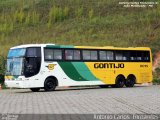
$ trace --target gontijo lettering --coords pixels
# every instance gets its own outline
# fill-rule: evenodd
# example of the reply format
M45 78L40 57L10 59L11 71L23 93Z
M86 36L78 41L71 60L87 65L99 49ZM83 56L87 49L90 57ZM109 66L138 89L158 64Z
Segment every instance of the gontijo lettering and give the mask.
M124 68L124 63L95 63L94 66L94 68Z

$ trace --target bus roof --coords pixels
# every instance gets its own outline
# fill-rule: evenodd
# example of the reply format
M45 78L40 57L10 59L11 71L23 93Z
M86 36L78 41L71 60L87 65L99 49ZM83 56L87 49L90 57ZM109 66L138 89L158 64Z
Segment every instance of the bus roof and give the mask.
M55 48L77 48L92 49L108 49L123 50L150 50L150 48L148 47L121 47L107 46L81 46L67 45L58 45L49 43L47 44L27 44L16 46L9 49L13 49L20 48L35 47L40 47Z
M54 46L56 44L52 44L50 43L48 44L27 44L15 46L9 49L23 48L32 47L47 47L45 46L50 45Z

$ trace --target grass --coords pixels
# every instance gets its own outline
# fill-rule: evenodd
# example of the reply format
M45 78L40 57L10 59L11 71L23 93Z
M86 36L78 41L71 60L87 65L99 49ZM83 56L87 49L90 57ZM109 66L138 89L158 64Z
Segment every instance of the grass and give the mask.
M73 45L77 45L112 46L124 47L147 46L151 47L154 53L159 50L160 42L160 0L159 0L159 5L155 6L152 8L125 8L118 4L120 0L56 0L0 0L0 46L0 55L6 57L9 48L18 45L22 44L41 43L51 43ZM154 1L152 0L146 0L149 1Z
M76 41L78 40L83 41L83 45L91 44L84 41L87 39L93 40L93 45L104 45L132 46L129 44L134 41L133 47L140 44L135 41L143 41L142 47L143 45L149 46L151 43L145 43L144 45L143 39L147 39L148 35L154 32L154 40L159 39L159 34L158 30L154 31L154 30L154 26L159 25L160 12L160 8L131 8L124 8L121 6L119 6L117 0L109 1L103 0L99 1L97 0L93 0L91 3L90 0L62 0L37 0L36 2L23 0L15 0L11 2L2 0L1 5L1 10L3 7L0 18L0 29L0 40L6 45L2 49L17 45L24 43L27 37L28 43L34 43L33 40L40 43L45 42L54 42L58 40L60 43L69 44L82 44ZM41 37L42 33L45 34L43 40L39 39ZM4 40L7 41L14 41L14 43L10 42L5 43ZM64 42L64 39L69 39L69 42ZM117 45L115 43L115 41L119 41ZM5 56L7 50L4 53Z

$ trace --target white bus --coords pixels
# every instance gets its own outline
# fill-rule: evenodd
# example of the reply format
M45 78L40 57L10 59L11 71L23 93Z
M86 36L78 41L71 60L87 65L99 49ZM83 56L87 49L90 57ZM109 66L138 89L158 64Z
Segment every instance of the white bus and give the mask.
M53 91L58 86L71 86L94 85L98 85L102 87L106 87L108 85L113 85L117 87L123 87L124 85L127 87L133 87L134 84L152 82L152 57L150 48L144 47L127 48L107 47L80 46L69 46L50 44L29 44L27 45L22 45L10 48L7 58L6 72L5 79L5 83L7 87L24 88L29 88L35 92L41 90L39 89L43 89L46 91Z

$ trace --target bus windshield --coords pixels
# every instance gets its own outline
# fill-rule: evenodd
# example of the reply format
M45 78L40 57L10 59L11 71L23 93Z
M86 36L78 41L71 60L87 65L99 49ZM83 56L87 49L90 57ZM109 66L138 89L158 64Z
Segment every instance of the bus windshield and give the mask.
M24 48L20 48L16 49L10 49L7 57L7 68L6 75L22 75L23 73L23 66L24 58L26 51L26 49Z
M18 48L16 49L10 49L7 57L8 58L20 57L24 57L26 52L26 49L24 48Z
M26 49L22 48L21 49L19 48L17 49L10 49L10 50L7 57L7 68L6 75L22 75L23 73L23 68L24 58L26 51Z
M6 75L22 75L23 73L23 63L24 59L22 57L20 58L11 58L7 59L7 70Z

